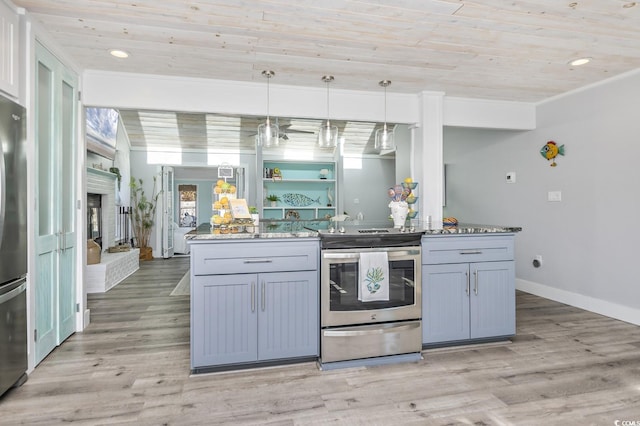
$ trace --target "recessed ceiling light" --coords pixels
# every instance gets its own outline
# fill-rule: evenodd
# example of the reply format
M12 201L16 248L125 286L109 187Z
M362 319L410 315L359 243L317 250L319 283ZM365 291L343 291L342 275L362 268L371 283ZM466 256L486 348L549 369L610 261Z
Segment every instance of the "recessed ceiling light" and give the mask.
M592 58L588 57L582 57L584 58L580 58L572 60L569 63L569 65L574 66L579 66L584 65L590 62Z
M115 49L113 49L108 52L114 57L123 59L129 57L129 53L123 50Z

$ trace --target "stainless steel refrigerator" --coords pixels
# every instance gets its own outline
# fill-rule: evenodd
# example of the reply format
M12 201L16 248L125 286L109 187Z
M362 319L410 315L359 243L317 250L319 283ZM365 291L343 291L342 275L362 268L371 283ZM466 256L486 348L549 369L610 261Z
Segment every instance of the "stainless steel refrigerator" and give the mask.
M9 388L26 380L27 360L27 323L26 300L27 249L27 178L25 133L26 121L24 108L10 100L0 96L0 396Z

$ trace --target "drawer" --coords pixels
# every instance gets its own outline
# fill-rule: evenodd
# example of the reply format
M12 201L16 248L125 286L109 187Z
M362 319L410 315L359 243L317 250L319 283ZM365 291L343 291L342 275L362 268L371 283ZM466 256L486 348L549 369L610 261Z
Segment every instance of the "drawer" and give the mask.
M317 270L319 261L319 245L318 241L265 242L252 241L254 242L233 243L229 242L206 244L195 244L191 246L191 263L194 275L233 274L242 273L281 272L303 270Z
M422 329L421 320L399 322L321 329L321 362L325 363L382 356L406 354L422 351Z
M422 264L435 264L458 263L512 260L514 259L514 238L513 234L494 236L451 236L423 237L422 242Z

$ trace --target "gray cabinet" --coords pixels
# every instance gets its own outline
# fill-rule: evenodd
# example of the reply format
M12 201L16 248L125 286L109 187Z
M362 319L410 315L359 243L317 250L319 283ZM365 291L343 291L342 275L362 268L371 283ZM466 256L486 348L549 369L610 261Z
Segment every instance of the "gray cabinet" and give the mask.
M214 366L250 363L306 357L317 357L319 348L319 285L317 264L319 252L318 241L292 241L288 242L214 243L192 245L192 274L191 361L193 370ZM237 265L224 261L227 256L233 256Z
M241 275L224 275L196 276L192 284L191 351L192 369L210 365L239 363L257 360L257 316L255 294L257 274L245 274Z
M266 360L310 356L317 357L319 348L319 291L317 271L299 271L291 272L259 274L257 283L260 294L257 298L258 302L258 360Z
M423 283L423 341L425 345L504 337L515 334L515 268L513 258L513 235L463 237L451 236L423 237L423 265L422 269Z

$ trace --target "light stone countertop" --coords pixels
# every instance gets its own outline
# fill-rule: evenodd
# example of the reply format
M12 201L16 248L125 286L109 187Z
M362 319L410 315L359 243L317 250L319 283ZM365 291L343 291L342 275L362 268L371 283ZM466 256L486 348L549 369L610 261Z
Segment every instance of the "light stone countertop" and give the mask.
M197 241L206 240L271 239L317 238L319 237L318 232L305 228L288 231L284 231L281 229L269 230L269 227L264 226L260 226L258 232L249 232L244 229L236 233L212 233L209 224L202 224L197 229L185 235L186 240ZM454 227L433 228L425 227L417 228L418 231L428 235L492 234L503 233L514 233L519 232L523 229L520 227L468 224L460 224Z

